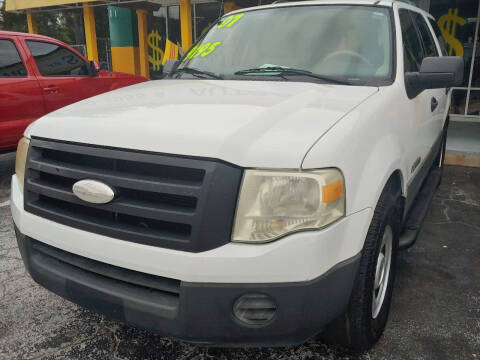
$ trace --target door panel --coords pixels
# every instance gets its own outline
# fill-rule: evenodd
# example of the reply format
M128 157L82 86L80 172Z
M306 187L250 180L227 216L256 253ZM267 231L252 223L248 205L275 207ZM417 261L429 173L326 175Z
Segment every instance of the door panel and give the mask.
M426 151L431 152L433 146L443 131L443 124L447 102L447 93L445 89L431 89L425 91L424 100L427 104L425 111L425 118L428 124L427 127L427 136L428 142ZM423 45L425 57L436 57L440 56L434 37L427 23L427 19L422 14L411 12L412 16L419 32Z
M18 51L16 42L12 39L0 38L0 150L14 148L28 125L45 113L42 93L38 82L35 76L27 71L25 64Z
M408 112L411 117L408 132L407 162L409 171L408 180L409 185L413 182L416 175L417 175L426 156L428 140L426 139L427 133L428 123L430 116L426 111L426 107L428 102L429 94L424 92L407 102ZM399 13L403 41L404 67L404 72L418 72L424 56L422 44L410 13L406 10L400 10Z
M411 126L408 130L408 149L407 154L409 170L407 203L406 210L410 208L430 167L433 158L432 153L435 149L435 145L442 132L445 110L447 99L445 89L430 89L423 92L407 102L410 111L406 111L411 117L410 122ZM404 62L404 72L419 72L424 57L431 56L439 56L438 50L425 19L421 14L401 9L399 13L403 42Z
M81 57L69 49L59 44L42 41L27 40L26 43L32 54L39 73L39 81L43 92L47 113L70 104L98 94L104 92L104 83L100 77L89 75L89 64Z

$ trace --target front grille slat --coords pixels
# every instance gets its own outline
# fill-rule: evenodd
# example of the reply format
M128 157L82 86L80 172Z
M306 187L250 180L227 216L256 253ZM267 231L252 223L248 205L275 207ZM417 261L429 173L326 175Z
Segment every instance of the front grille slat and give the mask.
M70 225L75 223L76 227L84 230L135 242L143 243L149 245L158 245L160 238L165 246L175 248L174 243L188 243L188 231L181 231L178 233L145 227L127 224L119 227L113 217L108 220L103 218L99 221L99 217L80 215L76 211L64 210L68 203L62 206L56 206L49 203L45 201L36 201L29 204L29 209L35 214L52 220L65 225Z
M119 173L112 171L90 171L85 167L80 166L72 167L60 162L45 159L39 160L33 158L30 162L30 168L38 171L73 179L79 180L88 178L91 179L101 179L112 186L117 186L152 192L165 192L185 196L198 196L201 190L201 186L190 185L186 184L164 183L160 181L155 181L150 177L139 179L135 177L130 177L125 174Z
M71 203L100 209L135 216L140 214L144 217L152 219L158 219L166 221L175 222L181 219L182 223L192 224L195 219L195 214L193 210L187 211L182 211L172 206L153 207L146 205L139 201L125 200L120 199L114 203L102 204L94 204L85 202L76 197L70 189L65 187L56 187L44 181L39 180L28 179L28 185L30 190L38 194Z
M25 179L25 210L39 216L65 225L127 241L191 252L205 251L229 243L242 172L241 168L216 160L200 159L78 144L33 138L28 152ZM106 204L96 204L85 202L73 194L72 187L75 182L84 179L93 179L111 186L116 194L114 200Z
M203 170L207 169L211 170L215 163L208 160L193 159L186 157L175 156L156 153L152 154L147 152L115 148L95 146L86 144L80 144L67 142L55 141L35 137L35 145L37 149L50 150L72 154L78 154L82 156L87 156L100 157L105 159L124 160L153 164L161 164L166 166L187 168L196 170L200 169Z

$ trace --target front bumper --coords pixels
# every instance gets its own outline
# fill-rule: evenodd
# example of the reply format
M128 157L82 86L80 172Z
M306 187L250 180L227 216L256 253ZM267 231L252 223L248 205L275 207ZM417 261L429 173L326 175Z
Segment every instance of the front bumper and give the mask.
M14 174L12 178L11 209L14 222L22 234L54 247L92 260L143 273L195 283L279 283L306 282L317 278L338 264L357 255L361 250L374 212L368 208L350 215L319 231L308 231L292 234L280 240L265 244L250 244L230 243L208 251L193 253L135 243L74 228L49 220L25 211L23 204L24 198L19 186L17 178Z
M117 320L191 342L208 345L237 346L283 346L301 343L317 333L327 324L339 316L346 310L358 267L360 254L337 265L326 273L313 280L304 282L243 284L225 283L195 283L162 278L140 273L91 260L47 245L22 234L16 229L18 245L25 265L34 280L41 285L68 300ZM273 319L263 326L244 324L234 316L233 305L240 296L251 293L266 295L276 303L276 311Z

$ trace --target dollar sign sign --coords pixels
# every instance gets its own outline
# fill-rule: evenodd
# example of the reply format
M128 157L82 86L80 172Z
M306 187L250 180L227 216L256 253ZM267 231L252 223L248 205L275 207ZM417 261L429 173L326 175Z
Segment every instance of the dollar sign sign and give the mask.
M149 46L151 50L151 56L149 52L148 59L150 64L151 62L153 71L159 71L161 66L162 60L164 53L159 45L161 40L162 39L157 30L153 30L148 36L147 41Z
M449 55L452 56L454 51L456 56L463 57L464 49L461 42L457 39L455 37L456 28L457 24L462 26L466 24L466 20L458 15L458 9L449 9L447 14L440 17L438 24L441 30L443 37L445 41L449 46Z

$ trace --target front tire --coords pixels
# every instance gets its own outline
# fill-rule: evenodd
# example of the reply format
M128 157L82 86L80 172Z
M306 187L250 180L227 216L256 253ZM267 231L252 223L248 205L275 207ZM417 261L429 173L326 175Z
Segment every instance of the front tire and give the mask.
M359 352L367 351L376 343L381 336L387 323L395 278L401 215L400 191L394 189L393 182L389 182L383 191L375 210L374 215L365 242L355 283L352 292L347 312L327 329L327 339L341 344Z

